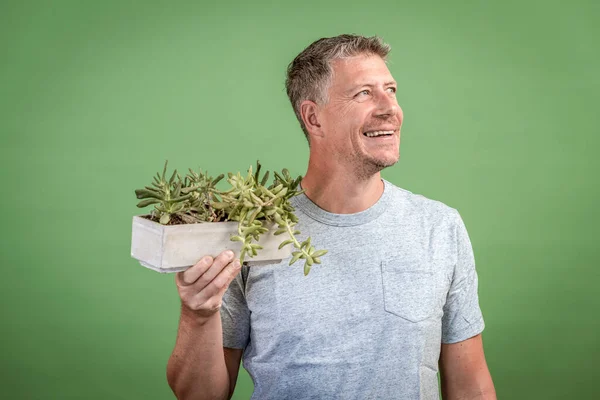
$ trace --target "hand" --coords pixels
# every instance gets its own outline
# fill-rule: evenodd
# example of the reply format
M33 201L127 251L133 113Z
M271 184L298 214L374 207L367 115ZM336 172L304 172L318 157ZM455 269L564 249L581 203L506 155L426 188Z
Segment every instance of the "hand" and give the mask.
M223 252L213 259L211 256L204 256L198 263L184 271L176 274L175 280L182 303L183 309L186 309L202 319L207 319L219 311L221 307L223 296L229 285L241 270L239 260L234 258L234 254L230 249Z

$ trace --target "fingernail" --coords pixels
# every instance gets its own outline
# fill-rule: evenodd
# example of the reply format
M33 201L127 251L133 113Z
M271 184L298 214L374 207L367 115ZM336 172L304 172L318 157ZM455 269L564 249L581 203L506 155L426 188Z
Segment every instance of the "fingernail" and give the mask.
M239 261L240 260L235 260L233 264L233 266L235 269L239 269L241 265Z
M230 259L233 258L234 254L233 251L229 250L226 252L226 256Z

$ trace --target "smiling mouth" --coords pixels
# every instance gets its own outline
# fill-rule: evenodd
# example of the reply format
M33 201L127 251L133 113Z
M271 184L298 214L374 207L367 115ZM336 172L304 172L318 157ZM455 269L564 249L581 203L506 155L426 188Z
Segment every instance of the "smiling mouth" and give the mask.
M390 136L394 134L394 130L381 130L379 131L374 131L364 132L363 135L369 137L381 137Z

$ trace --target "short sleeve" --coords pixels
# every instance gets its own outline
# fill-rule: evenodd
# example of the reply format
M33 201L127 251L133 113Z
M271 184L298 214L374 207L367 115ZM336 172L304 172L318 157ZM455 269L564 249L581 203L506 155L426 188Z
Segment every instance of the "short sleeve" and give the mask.
M229 348L244 349L249 341L250 327L250 314L245 297L245 283L248 272L248 266L244 265L241 271L232 282L224 295L220 311L223 333L223 346Z
M457 211L453 228L453 238L456 243L456 255L453 275L446 302L443 309L444 313L442 319L442 343L456 343L470 338L482 332L485 326L478 298L478 282L472 245L463 221Z

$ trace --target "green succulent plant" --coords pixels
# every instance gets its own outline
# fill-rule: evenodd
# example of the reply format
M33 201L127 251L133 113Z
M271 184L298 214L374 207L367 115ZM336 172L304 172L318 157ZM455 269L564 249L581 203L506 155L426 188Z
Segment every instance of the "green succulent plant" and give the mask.
M141 200L136 206L142 208L155 205L148 218L165 225L228 221L238 221L238 235L232 235L231 240L242 242L240 261L244 262L245 258L255 256L262 248L257 242L262 234L268 232L267 224L277 224L275 235L286 235L287 239L282 240L279 249L287 245L295 247L289 266L300 260L305 260L304 274L307 275L313 265L321 263L320 257L326 254L328 250L317 250L311 243L311 237L300 243L295 236L301 233L295 227L298 221L289 200L303 192L298 189L301 177L293 178L287 169L283 169L280 173L274 172L273 182L268 186L269 170L261 176L261 164L257 161L256 172L250 167L246 176L229 173L227 181L231 187L225 191L218 190L215 185L223 179L223 174L214 179L201 170L197 173L191 169L183 179L175 170L167 181L167 161L164 166L162 174L157 173L151 186L135 190L136 197Z

